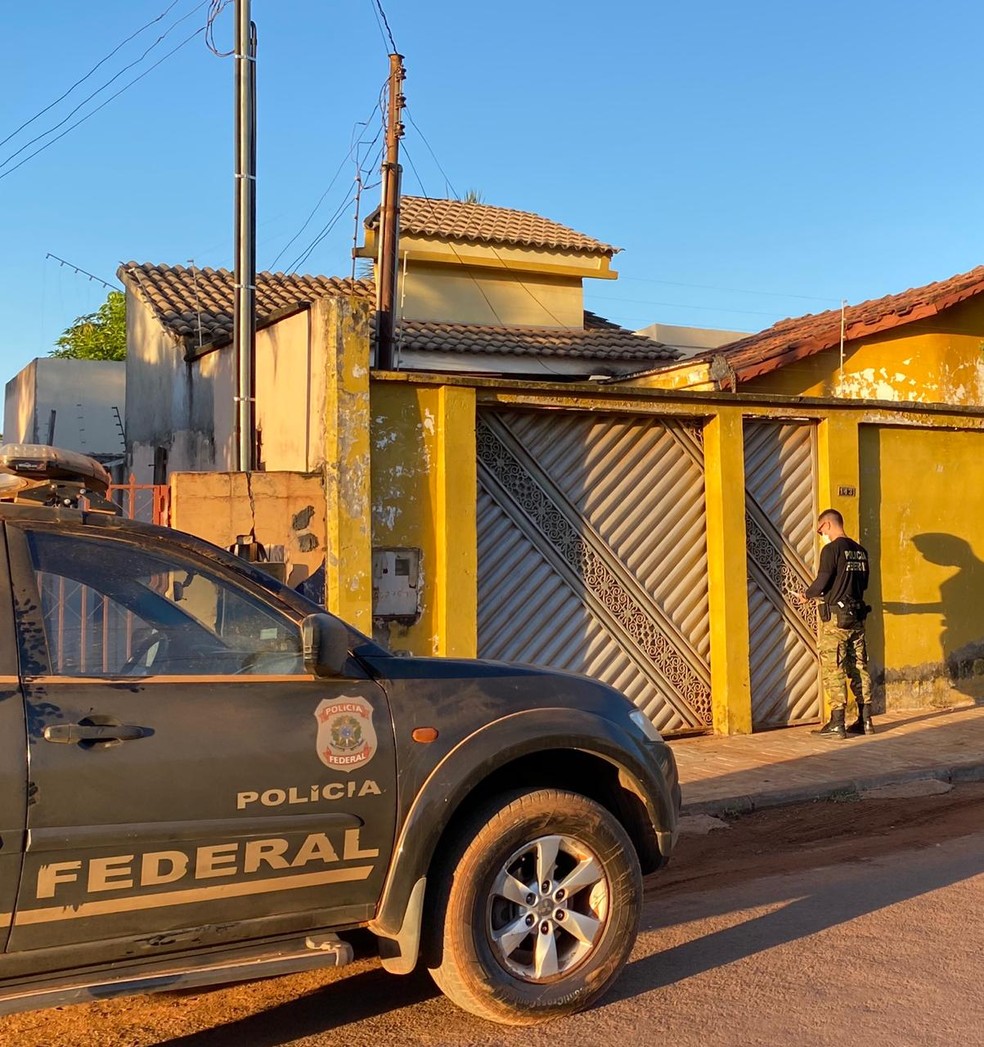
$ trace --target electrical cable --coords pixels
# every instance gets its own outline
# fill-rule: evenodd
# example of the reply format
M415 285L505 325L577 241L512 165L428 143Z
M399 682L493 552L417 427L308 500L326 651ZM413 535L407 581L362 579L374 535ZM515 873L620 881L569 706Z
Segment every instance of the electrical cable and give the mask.
M793 299L837 304L839 299L816 296L811 296L759 290L723 287L688 283L649 278L623 276L620 279L627 281L653 283L664 285L729 293L751 294L788 299Z
M310 244L295 260L287 269L288 273L295 274L300 266L304 264L316 248L333 229L349 204L355 199L354 189L339 206L336 211Z
M66 129L60 134L45 143L18 163L6 171L0 172L0 180L13 173L35 156L42 152L86 121L152 71L203 32L203 28L199 28L156 62L99 105ZM5 165L12 157L2 163L0 167Z
M445 179L446 184L456 199L460 199L460 195L454 187L432 148L421 130L414 120L407 106L404 106L404 110L410 123L417 132L424 143Z
M62 126L88 102L93 99L126 72L136 66L182 22L195 13L205 3L201 3L175 22L145 50L141 56L122 68L107 81L86 97L61 120L27 142L0 163L0 168L6 167L11 161L31 146ZM120 90L68 128L66 132L52 139L39 149L29 155L28 160L86 120L118 96L186 44L203 30L199 29L143 73L133 79ZM18 164L5 173L6 175L22 165Z
M390 49L392 50L388 53L399 53L385 13L379 0L373 0L375 9L378 11L377 18L377 24L380 18L385 26L384 47L388 38ZM383 31L382 26L380 26L381 34Z
M542 310L555 321L559 327L570 327L562 321L540 300L523 280L516 278L514 274L511 274L515 280ZM510 272L511 268L509 264L499 253L493 245L490 243L486 245L499 261L502 265L506 272ZM423 184L420 176L407 150L406 154L408 161L418 179L418 183ZM500 324L503 322L496 316ZM425 192L425 198L430 199ZM488 304L492 308L491 303Z
M124 46L151 26L162 20L177 4L180 0L172 0L171 4L159 15L138 29L120 43L91 68L87 73L74 83L61 95L23 123L0 141L0 148L24 129L62 101L91 76L104 64L121 50ZM204 0L197 7L204 6Z
M358 154L359 147L365 144L361 134L356 141L355 134L356 129L360 127L369 128L375 108L366 121L356 123L353 127L348 154L343 158L322 195L300 228L284 246L271 263L270 270L272 272L276 264L309 224L333 186L346 163L352 160L356 163L357 171L356 182L361 178L362 166ZM367 147L369 151L374 147L382 132L382 126Z
M206 20L205 33L205 41L208 48L216 57L223 58L232 57L235 53L235 48L227 52L219 51L215 45L214 36L214 22L231 0L207 0L210 6Z

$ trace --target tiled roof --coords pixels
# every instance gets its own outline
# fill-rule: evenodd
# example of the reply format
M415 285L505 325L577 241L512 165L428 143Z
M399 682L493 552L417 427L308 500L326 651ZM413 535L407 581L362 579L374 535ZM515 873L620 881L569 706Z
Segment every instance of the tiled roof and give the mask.
M534 213L454 200L402 196L400 202L400 231L406 234L486 244L566 249L588 253L613 255L621 249L592 238ZM378 226L379 214L378 209L365 220L368 227Z
M716 357L724 357L739 382L746 381L840 344L841 334L841 310L835 310L784 320L764 331L694 357L686 362L711 361ZM853 341L934 316L960 302L984 292L984 265L969 272L897 294L867 301L845 308L844 341Z
M198 268L129 263L118 268L118 276L147 303L164 326L174 335L208 343L231 336L233 324L234 274L225 269ZM374 297L373 282L368 280L262 272L257 274L256 295L257 324L262 324L267 317L282 309L330 295L348 294L360 297Z
M504 354L564 357L618 361L647 361L651 363L675 360L679 352L585 310L583 329L493 326L402 320L396 332L403 350L474 354ZM149 305L165 329L193 345L200 337L202 345L227 339L232 335L234 276L229 270L129 263L119 267L118 276ZM374 299L373 280L263 273L257 274L257 321L259 325L276 312L325 296L345 294Z
M534 327L508 327L404 320L399 325L397 334L400 350L467 354L502 354L543 357L560 357L609 361L670 361L680 356L677 350L613 324L586 312L584 329L565 329Z

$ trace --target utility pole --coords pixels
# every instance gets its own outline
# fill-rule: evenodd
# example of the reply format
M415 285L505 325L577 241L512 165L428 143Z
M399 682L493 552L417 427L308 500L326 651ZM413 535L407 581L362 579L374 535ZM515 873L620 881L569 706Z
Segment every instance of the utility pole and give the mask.
M256 28L250 17L250 0L236 0L235 78L235 253L233 337L236 356L236 471L253 471L256 467L255 405L254 389L256 316L255 307L256 273L255 245L256 197Z
M403 56L395 53L390 55L389 95L386 131L386 158L382 166L382 193L377 268L377 298L375 367L380 370L392 370L394 366L394 345L396 286L398 266L400 187L399 141L404 132L401 116L405 101L402 91L404 77Z

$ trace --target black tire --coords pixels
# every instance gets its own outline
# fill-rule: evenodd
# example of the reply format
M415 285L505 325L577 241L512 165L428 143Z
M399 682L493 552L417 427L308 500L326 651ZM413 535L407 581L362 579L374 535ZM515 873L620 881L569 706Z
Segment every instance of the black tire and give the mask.
M581 1010L603 994L621 971L635 940L641 907L642 885L639 861L628 835L614 816L599 804L577 793L546 789L503 796L479 809L461 829L435 885L434 904L435 921L428 965L437 986L460 1007L485 1019L516 1025L532 1025Z

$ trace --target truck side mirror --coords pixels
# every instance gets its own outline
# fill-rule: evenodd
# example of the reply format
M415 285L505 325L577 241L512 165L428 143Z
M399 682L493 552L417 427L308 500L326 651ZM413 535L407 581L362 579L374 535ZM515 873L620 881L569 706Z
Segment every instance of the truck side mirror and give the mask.
M304 667L307 672L320 677L342 676L349 656L349 633L343 623L330 614L319 612L307 616L302 623L302 636Z

